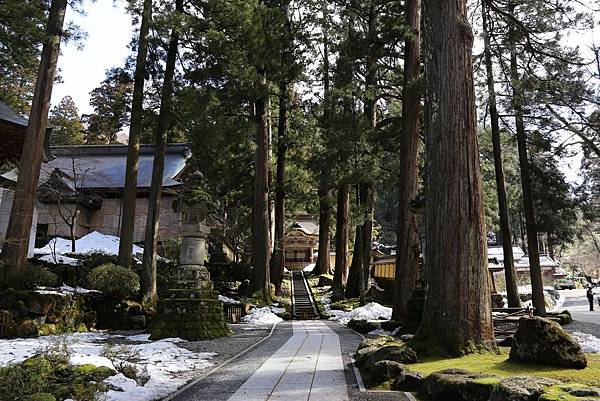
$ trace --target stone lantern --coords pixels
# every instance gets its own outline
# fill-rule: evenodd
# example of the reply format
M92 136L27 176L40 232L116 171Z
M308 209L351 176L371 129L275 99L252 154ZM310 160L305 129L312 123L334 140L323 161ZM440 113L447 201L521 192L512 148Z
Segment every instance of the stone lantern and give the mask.
M210 230L205 221L209 211L209 197L200 187L201 174L195 173L185 182L183 195L177 205L183 214L182 231L182 240L179 265L177 271L177 287L169 290L166 298L159 300L158 312L151 325L151 339L156 339L176 337L191 341L227 336L231 333L224 319L222 302L218 301L218 293L213 288L209 272L204 264L207 247L206 240Z

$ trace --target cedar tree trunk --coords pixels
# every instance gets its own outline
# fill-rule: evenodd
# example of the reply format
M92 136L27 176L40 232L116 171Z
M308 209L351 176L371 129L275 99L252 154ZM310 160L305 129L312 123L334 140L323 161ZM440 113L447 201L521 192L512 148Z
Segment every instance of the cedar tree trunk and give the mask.
M8 226L3 247L2 257L6 264L6 283L11 280L26 264L38 183L43 155L43 148L50 102L63 30L63 24L68 0L52 0L50 7L41 57L28 124L25 135L21 161L18 171L18 177Z
M348 235L349 237L349 208L350 204L349 199L349 184L342 184L338 186L337 201L336 226L335 244L336 244L335 266L333 284L334 287L341 288L345 286L347 277Z
M492 57L490 41L490 35L488 23L488 13L485 0L482 5L482 15L484 38L484 54L486 70L488 94L488 101L491 124L495 174L500 220L500 225L502 242L504 257L504 267L508 304L509 307L520 307L521 305L517 287L516 276L512 246L512 237L508 211L505 183L505 178L503 168L499 119L496 102L496 95L494 85L494 81Z
M139 139L142 127L145 68L148 49L148 36L152 13L152 0L144 0L142 17L138 42L138 49L134 79L134 84L128 143L128 152L126 165L125 182L122 207L118 264L125 266L131 265L135 224L136 197L139 150Z
M407 317L408 312L407 306L417 279L418 267L418 261L420 250L416 214L411 210L410 203L416 198L418 190L418 145L421 108L420 67L420 38L421 0L407 0L406 7L406 18L412 30L412 35L406 38L405 45L404 80L402 110L402 127L400 140L399 195L398 212L396 265L392 320L399 320Z
M510 77L513 94L512 103L515 114L515 124L518 148L520 170L525 222L527 238L527 250L530 267L530 274L532 290L532 302L535 309L535 314L539 316L546 316L542 276L539 254L538 234L536 225L531 184L529 169L529 165L523 106L524 99L523 90L518 70L516 42L514 29L512 25L509 29L510 47ZM514 10L514 1L509 3L509 12L512 14Z
M160 210L163 174L164 174L165 155L167 142L167 133L171 120L172 106L173 82L179 38L179 32L177 27L172 27L170 41L167 53L167 58L161 98L161 103L157 128L155 134L155 145L151 186L151 190L148 203L148 208L145 232L145 241L143 261L144 269L142 273L142 298L144 302L155 307L158 299L157 288L157 251L160 215ZM183 0L176 0L176 14L183 13Z
M424 4L426 103L426 126L428 173L428 189L426 199L427 248L426 263L428 286L422 322L414 341L453 356L495 347L492 318L483 203L476 124L476 109L473 79L472 50L473 34L467 18L466 0L449 1L425 0Z
M255 185L253 215L253 242L254 246L253 253L254 267L251 287L254 292L259 291L268 304L271 298L270 291L270 234L269 180L269 138L268 115L268 96L266 72L265 67L257 67L260 78L257 87L258 94L255 103L255 115L257 132L256 137Z

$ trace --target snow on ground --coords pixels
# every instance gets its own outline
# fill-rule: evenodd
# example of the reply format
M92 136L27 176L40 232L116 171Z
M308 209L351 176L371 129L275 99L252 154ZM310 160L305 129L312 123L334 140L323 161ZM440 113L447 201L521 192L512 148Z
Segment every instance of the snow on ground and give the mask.
M246 323L253 324L272 324L280 322L284 320L275 314L285 312L285 308L271 307L266 307L258 308L254 307L245 317L244 315L241 320Z
M113 255L117 255L119 248L119 238L115 236L104 234L94 231L75 241L76 247L75 254L83 254L93 252L102 252ZM41 248L36 248L34 254L49 255L49 260L52 264L52 254L62 255L71 253L71 241L63 238L56 237L50 241L47 245ZM133 254L143 253L143 248L133 244Z
M236 300L219 294L218 296L218 300L226 304L240 304L241 302Z
M314 263L312 263L303 268L303 271L309 273L313 271L316 266L316 264Z
M381 328L376 329L369 332L368 335L379 336L395 336L400 330L400 326L392 331L388 331Z
M147 334L126 337L101 333L75 333L67 336L68 341L72 348L70 363L77 365L90 363L99 366L114 368L109 360L100 355L104 345L109 339L116 339L140 342L142 343L129 346L140 353L141 363L146 365L150 379L144 386L139 386L135 381L120 374L108 378L106 382L118 387L124 391L109 390L106 394L107 401L149 401L162 398L175 391L186 383L187 379L180 373L204 369L212 366L210 359L218 354L212 353L198 353L179 347L175 343L184 341L180 339L165 339L157 341L149 341ZM21 362L29 357L33 356L39 349L49 345L58 336L48 336L32 339L22 339L0 340L0 366Z
M330 316L330 320L334 320L346 325L349 321L353 319L376 320L381 320L379 319L387 320L391 319L392 308L383 306L378 303L372 302L364 306L356 308L351 311L347 312L339 310L331 309L331 299L325 296L321 301L323 305L325 313L326 313Z
M47 263L54 264L62 264L71 265L75 266L79 264L79 260L77 259L62 255L58 254L57 253L54 257L51 253L50 255L45 255L39 258L40 261L43 261Z
M594 335L578 332L572 332L571 335L576 342L580 344L584 352L591 353L600 353L600 338L593 336Z
M67 294L82 294L97 293L101 292L96 290L91 290L80 287L72 287L67 285L63 283L64 284L57 288L49 287L45 287L39 286L35 288L35 292L42 294L52 294L59 295L63 296Z

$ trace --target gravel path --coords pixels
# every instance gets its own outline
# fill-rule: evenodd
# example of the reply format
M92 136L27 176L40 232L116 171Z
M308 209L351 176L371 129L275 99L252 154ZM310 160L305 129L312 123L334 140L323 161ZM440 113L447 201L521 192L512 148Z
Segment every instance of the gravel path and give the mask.
M576 321L574 320L573 322L565 326L565 329L570 332L575 331L593 335L600 338L600 324Z

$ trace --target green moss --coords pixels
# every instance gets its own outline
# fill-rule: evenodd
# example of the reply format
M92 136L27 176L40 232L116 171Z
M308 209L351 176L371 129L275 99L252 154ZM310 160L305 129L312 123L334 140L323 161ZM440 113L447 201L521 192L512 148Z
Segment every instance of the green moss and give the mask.
M26 398L27 401L56 401L56 397L53 394L49 393L36 393Z
M345 299L332 303L331 305L331 309L346 311L347 312L359 307L359 299L357 298L347 298L349 299Z
M556 386L551 386L545 389L544 388L544 393L540 396L539 401L575 401L579 399L578 397L571 395L566 391L559 385L554 385Z
M481 385L488 385L495 386L500 384L500 379L495 377L483 377L485 378L481 378L473 380L473 383Z
M411 365L411 369L421 373L426 376L436 371L451 368L465 369L477 373L493 374L500 376L533 376L553 378L565 382L577 382L590 385L597 385L600 374L600 354L586 354L588 361L588 368L580 370L552 367L536 364L529 364L513 362L508 360L509 348L501 348L498 353L484 353L472 354L457 358L431 357L424 358L417 363Z

